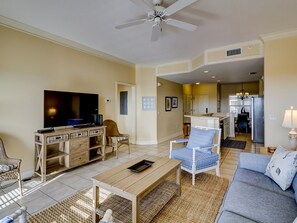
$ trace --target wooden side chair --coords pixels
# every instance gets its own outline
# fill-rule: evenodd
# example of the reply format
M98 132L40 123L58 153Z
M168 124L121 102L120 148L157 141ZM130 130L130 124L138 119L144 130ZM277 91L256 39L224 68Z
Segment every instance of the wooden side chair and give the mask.
M118 129L116 122L115 122L112 120L106 120L103 122L103 126L106 126L106 133L107 145L112 146L113 150L114 151L116 152L116 156L118 159L118 149L123 145L127 145L129 154L130 154L129 137L129 135L127 134L121 134Z
M248 132L248 114L246 113L241 113L243 114L238 114L237 123L237 132L242 132L244 129L247 134Z
M20 170L21 159L19 159L9 158L6 153L5 149L4 144L1 138L0 139L0 180L1 182L4 181L16 179L19 183L20 194L22 197L23 193L22 188L22 183L21 179Z
M208 171L216 168L216 175L219 176L220 174L219 166L220 154L221 129L217 128L212 128L196 126L191 128L189 139L185 139L175 140L170 142L170 153L169 158L171 159L182 160L181 169L182 169L192 174L192 185L195 185L195 175L199 173ZM186 147L180 148L173 148L173 145L177 143L184 143L187 142Z

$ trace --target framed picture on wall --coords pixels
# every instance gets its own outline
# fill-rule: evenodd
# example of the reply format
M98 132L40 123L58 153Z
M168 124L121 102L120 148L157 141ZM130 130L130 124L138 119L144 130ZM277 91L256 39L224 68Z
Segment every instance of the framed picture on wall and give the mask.
M172 97L171 100L171 104L172 108L178 108L178 97Z
M171 97L167 97L166 95L165 100L165 109L166 113L167 111L171 111Z

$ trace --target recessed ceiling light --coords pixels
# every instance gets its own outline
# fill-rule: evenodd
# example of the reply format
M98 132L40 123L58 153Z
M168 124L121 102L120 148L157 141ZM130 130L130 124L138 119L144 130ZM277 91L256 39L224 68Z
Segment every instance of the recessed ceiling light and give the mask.
M204 70L204 73L208 73L209 71L208 70Z
M199 85L200 83L201 82L196 82L196 85Z
M217 77L213 76L210 78L214 79Z
M217 82L222 82L219 80L217 80Z

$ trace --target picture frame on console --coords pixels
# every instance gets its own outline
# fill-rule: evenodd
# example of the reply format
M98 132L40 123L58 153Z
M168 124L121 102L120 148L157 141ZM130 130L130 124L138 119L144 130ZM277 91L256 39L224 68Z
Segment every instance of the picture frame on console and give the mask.
M165 110L166 112L171 111L171 97L166 96L165 99Z

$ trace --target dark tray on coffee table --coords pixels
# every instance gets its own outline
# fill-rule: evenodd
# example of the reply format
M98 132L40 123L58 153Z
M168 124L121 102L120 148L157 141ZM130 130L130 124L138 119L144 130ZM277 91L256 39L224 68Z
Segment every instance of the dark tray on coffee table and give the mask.
M147 160L143 160L137 163L132 166L128 167L128 169L129 169L133 172L137 173L141 172L150 167L151 167L154 162L152 161Z

